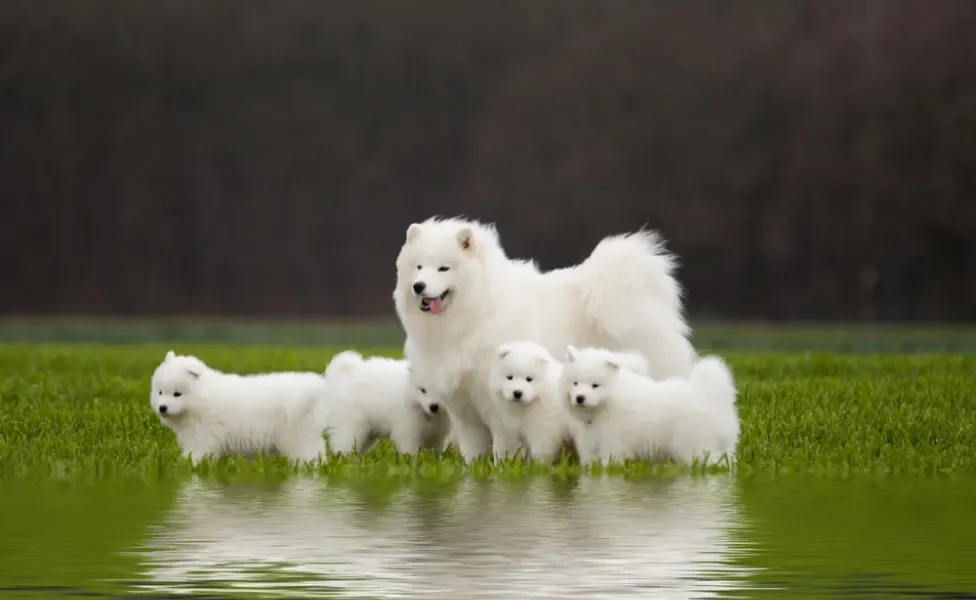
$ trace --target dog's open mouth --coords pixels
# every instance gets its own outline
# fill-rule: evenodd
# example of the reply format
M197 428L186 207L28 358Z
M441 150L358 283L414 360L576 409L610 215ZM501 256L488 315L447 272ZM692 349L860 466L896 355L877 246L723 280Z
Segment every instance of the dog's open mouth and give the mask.
M440 314L445 308L444 304L451 290L445 290L440 296L431 298L423 297L420 302L420 310L423 312L429 312L432 314Z

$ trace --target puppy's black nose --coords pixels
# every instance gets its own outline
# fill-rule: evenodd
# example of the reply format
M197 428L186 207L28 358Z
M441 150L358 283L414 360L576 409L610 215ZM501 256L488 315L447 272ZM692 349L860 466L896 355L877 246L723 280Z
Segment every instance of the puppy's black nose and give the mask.
M420 294L421 293L425 290L426 286L427 285L423 282L418 281L413 284L413 290L416 294Z
M158 409L159 413L162 414L166 414L168 409L166 405L160 405Z
M429 409L431 413L437 413L439 409L439 404L435 403L433 403L429 405Z
M515 390L513 393L514 398L517 399L521 399L523 394L521 390Z
M581 405L584 404L585 400L585 396L583 395L578 395L577 397L576 395L576 400L577 404Z

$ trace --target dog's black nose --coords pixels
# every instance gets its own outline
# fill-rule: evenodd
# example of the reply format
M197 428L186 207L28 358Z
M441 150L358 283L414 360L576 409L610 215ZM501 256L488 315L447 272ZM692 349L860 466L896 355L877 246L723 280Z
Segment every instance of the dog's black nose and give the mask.
M576 395L576 400L577 404L581 405L584 404L585 400L585 396L583 395L578 395L577 397Z
M162 414L166 414L168 409L166 405L160 405L158 409L159 413Z
M437 413L439 409L439 404L435 403L433 403L429 405L429 409L431 413Z
M517 399L521 399L523 394L521 390L515 390L513 393L514 398Z
M425 290L426 286L427 285L423 282L418 281L413 284L413 290L416 294L420 294L421 293Z

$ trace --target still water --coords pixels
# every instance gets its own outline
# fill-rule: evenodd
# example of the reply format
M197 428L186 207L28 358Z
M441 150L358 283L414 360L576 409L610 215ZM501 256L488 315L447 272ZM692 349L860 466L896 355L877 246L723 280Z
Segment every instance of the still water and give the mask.
M134 597L293 598L569 599L765 597L906 598L976 598L976 481L929 479L811 479L798 476L759 480L712 477L628 481L618 478L561 480L542 477L520 482L462 482L434 487L381 481L340 484L310 479L249 483L195 479L158 483L111 481L56 483L0 482L0 598Z

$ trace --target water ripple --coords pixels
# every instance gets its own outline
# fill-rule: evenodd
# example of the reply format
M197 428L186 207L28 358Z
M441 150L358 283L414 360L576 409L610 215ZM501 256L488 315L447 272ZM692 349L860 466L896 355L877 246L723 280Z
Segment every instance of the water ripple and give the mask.
M530 599L585 597L589 599L654 598L708 598L747 588L751 571L736 558L751 551L739 533L743 525L731 479L714 478L640 481L583 478L573 482L539 479L511 484L465 481L449 492L425 493L408 487L378 498L376 492L309 480L292 480L272 489L217 485L198 480L187 482L163 525L154 528L139 555L144 566L137 589L165 593L250 594L263 597L403 598L408 597L453 600L511 597Z

